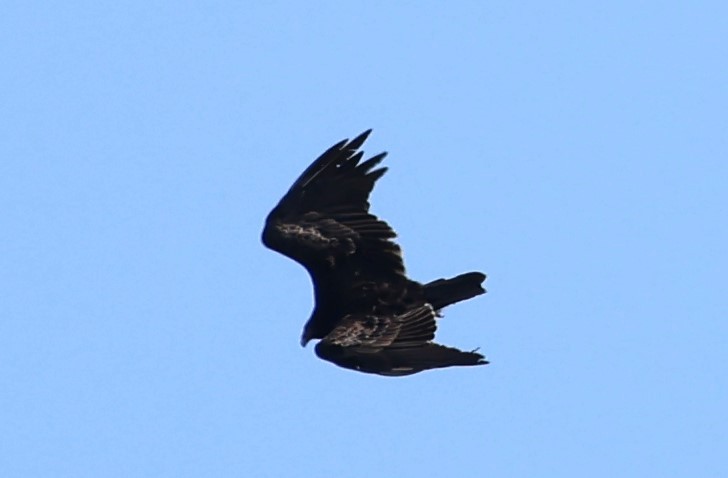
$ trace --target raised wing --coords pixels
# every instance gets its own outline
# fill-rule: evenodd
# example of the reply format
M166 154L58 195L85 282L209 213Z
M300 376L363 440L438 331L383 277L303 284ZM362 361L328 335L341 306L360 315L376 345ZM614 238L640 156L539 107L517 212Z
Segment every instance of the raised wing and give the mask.
M342 367L368 373L392 376L407 375L430 369L454 366L480 365L488 363L482 355L474 351L468 352L440 345L432 342L436 328L436 312L428 303L402 314L395 316L350 315L344 317L338 325L316 345L315 351L319 357Z
M262 238L266 246L301 263L314 275L343 265L347 265L347 273L353 276L385 278L395 276L404 277L404 267L399 246L392 241L396 234L387 223L369 213L369 196L377 180L386 172L386 168L374 169L385 157L387 153L382 153L362 162L363 152L358 151L372 130L368 130L351 141L344 140L331 147L310 165L294 183L286 194L268 216Z

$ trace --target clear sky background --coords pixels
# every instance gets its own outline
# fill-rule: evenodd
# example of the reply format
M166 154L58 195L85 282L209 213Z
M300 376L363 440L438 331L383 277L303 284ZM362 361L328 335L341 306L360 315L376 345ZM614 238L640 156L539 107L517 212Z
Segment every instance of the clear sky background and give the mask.
M1 477L480 477L728 477L728 303L726 288L728 224L728 4L721 2L274 2L46 2L5 1L0 8L0 467ZM301 266L262 247L259 239L264 217L298 175L324 148L374 127L365 149L371 155L387 149L389 171L373 193L373 210L397 228L411 277L424 281L472 270L487 272L489 294L448 309L438 331L438 341L466 349L480 347L492 363L485 367L438 370L398 379L354 373L320 360L297 340L312 307L310 280Z

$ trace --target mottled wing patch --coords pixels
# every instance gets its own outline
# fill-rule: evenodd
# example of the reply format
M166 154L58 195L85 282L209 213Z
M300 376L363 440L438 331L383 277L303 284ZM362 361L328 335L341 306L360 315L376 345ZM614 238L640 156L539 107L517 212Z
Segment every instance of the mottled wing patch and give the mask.
M343 318L339 325L322 340L341 347L368 347L379 348L384 347L392 343L395 339L399 331L401 323L395 318L387 317L379 317L371 315L350 315Z
M392 347L408 347L421 345L434 339L436 328L436 312L430 304L423 304L423 305L397 317L401 324L399 333Z
M274 226L279 233L281 240L295 242L299 247L319 251L326 251L336 254L353 254L356 250L356 242L358 235L355 231L332 219L310 214L298 223L291 223L281 222Z
M375 348L394 347L412 347L420 345L433 339L436 329L434 309L427 303L417 308L400 315L388 316L360 315L349 315L343 318L337 327L323 339L329 343L342 347L371 347Z

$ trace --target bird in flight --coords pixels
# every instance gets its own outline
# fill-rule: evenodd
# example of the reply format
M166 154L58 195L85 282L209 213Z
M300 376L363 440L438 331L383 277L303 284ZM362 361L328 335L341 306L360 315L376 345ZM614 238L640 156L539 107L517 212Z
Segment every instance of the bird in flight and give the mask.
M376 168L387 154L381 153L363 161L363 152L359 150L372 131L368 130L350 141L345 139L329 148L304 171L268 216L262 235L263 244L305 266L312 279L315 299L314 310L304 327L301 339L303 347L312 339L320 339L314 349L318 356L339 366L363 372L391 376L409 375L425 370L455 366L483 365L489 363L476 351L464 351L433 342L440 310L447 306L486 293L481 285L487 277L481 272L470 272L448 279L438 279L424 284L407 278L399 245L393 241L396 234L387 223L370 213L369 196L377 180L386 172L387 168Z

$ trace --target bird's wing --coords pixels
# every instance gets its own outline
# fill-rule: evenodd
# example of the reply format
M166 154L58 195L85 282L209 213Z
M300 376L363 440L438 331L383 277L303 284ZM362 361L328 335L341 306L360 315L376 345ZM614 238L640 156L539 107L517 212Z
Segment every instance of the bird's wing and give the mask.
M344 261L352 268L352 272L367 277L404 276L404 267L399 246L391 240L397 235L388 224L369 213L369 196L377 180L386 172L386 168L375 169L387 153L382 153L362 162L363 152L358 151L372 130L368 130L351 141L345 140L329 148L304 171L268 216L262 237L263 242L266 246L299 262L311 271L331 268Z
M428 303L402 314L393 316L350 315L343 318L339 324L325 337L318 343L315 350L319 357L343 367L369 373L394 376L406 375L429 369L447 367L457 365L478 365L487 363L482 355L474 351L468 352L440 345L432 342L436 328L435 320L436 316L435 310Z

